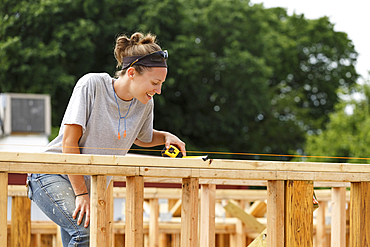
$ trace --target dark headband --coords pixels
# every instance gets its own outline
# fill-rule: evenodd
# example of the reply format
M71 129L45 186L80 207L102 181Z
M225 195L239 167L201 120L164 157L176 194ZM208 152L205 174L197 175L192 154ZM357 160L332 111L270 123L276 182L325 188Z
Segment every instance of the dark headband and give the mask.
M168 58L168 53L165 49L165 51L159 51L141 56L136 56L124 57L122 63L122 70L126 69L133 66L134 64L149 67L167 67L167 65L166 61Z

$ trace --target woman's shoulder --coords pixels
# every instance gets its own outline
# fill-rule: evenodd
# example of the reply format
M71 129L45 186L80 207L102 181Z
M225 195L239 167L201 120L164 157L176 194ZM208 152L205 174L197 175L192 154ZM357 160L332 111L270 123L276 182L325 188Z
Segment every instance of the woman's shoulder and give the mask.
M87 74L86 74L79 79L76 85L76 87L85 86L91 86L95 87L99 85L103 85L109 83L111 83L112 79L110 75L107 73L89 73Z

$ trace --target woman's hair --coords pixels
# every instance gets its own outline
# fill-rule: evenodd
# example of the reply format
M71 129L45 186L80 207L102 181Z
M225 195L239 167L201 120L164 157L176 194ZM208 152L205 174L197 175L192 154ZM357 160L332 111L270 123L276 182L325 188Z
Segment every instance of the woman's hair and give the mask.
M157 43L155 35L149 33L145 35L139 32L135 32L129 39L126 35L121 35L117 37L114 51L114 55L117 61L117 68L122 67L122 61L124 57L137 56L141 56L152 53L157 51L161 51L161 47ZM144 66L138 65L132 65L141 75L142 71L149 68ZM116 72L116 76L120 76L126 72L126 68L125 70L120 70Z

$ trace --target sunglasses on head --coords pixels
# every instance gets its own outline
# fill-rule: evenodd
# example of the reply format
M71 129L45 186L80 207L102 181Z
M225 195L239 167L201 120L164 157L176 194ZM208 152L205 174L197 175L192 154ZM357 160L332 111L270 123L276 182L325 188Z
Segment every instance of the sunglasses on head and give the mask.
M165 51L158 51L153 53L147 54L138 58L130 64L127 68L131 67L136 63L141 60L148 57L151 60L149 61L158 62L163 62L167 60L168 58L168 54L167 50L163 50Z

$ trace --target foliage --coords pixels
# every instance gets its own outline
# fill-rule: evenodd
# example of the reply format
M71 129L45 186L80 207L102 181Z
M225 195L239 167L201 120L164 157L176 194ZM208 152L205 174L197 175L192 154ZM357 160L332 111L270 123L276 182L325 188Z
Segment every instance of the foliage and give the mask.
M277 144L284 148L278 151L301 148L304 141L304 133L314 133L323 129L328 120L328 114L334 110L334 106L338 101L337 89L342 88L349 89L354 85L358 75L355 70L354 65L357 56L352 43L344 33L334 31L333 26L326 17L315 20L308 20L301 16L294 15L289 17L280 13L280 18L284 19L280 33L286 33L287 37L279 38L272 38L278 40L275 46L281 51L273 57L279 58L269 62L275 68L274 75L270 80L271 107L266 118L268 126L278 126L272 130L277 132L273 133L272 150L278 150ZM282 137L277 133L285 133Z
M20 1L3 0L0 4L0 92L47 93L52 96L53 126L59 125L75 82L85 73L104 71L114 75L115 61L112 53L116 34L122 33L131 34L136 31L156 33L161 46L169 51L169 73L162 90L163 95L155 97L155 128L171 131L186 141L189 150L237 152L274 153L286 154L303 147L306 133L317 133L324 129L330 112L334 112L334 106L338 101L337 89L341 87L350 90L358 76L354 68L357 54L346 34L334 31L334 25L325 17L315 20L308 20L302 15L288 16L286 10L281 8L264 9L263 5L253 5L247 0L148 0L117 1L107 0L48 0Z
M229 1L213 0L210 5L200 1L190 1L187 5L198 7L189 9L191 25L187 25L177 47L173 47L171 51L177 58L171 57L177 66L174 81L168 81L162 97L171 102L171 107L176 113L168 113L157 107L156 117L169 119L158 124L162 127L170 126L174 132L190 138L190 143L201 149L241 152L286 153L303 147L306 132L314 132L323 129L328 117L338 99L336 92L339 87L351 88L358 76L353 66L357 55L351 42L344 33L334 31L333 26L326 17L315 20L308 20L301 16L288 16L285 10L280 8L265 9L260 5L250 6L247 1Z
M319 134L311 135L307 138L306 151L307 154L313 156L338 157L329 160L318 157L309 158L309 161L349 162L352 163L369 163L370 153L368 149L370 142L370 84L366 84L358 87L358 91L364 97L361 99L353 99L348 102L346 101L340 102L336 107L336 111L329 115L330 120L327 125L325 130Z

